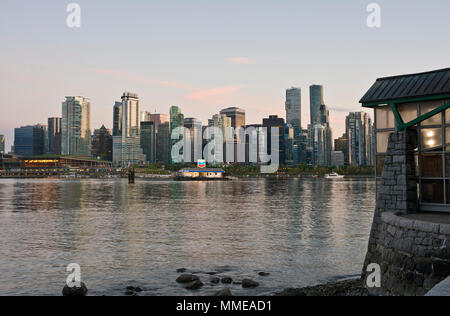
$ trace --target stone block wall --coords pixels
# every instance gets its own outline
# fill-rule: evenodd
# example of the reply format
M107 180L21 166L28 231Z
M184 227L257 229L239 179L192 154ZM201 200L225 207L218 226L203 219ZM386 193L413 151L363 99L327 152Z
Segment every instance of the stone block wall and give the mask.
M368 289L372 295L424 295L435 285L449 275L450 257L450 225L442 225L402 218L401 215L416 213L418 209L418 198L414 156L415 140L417 136L410 132L398 132L390 134L385 164L381 179L367 253L362 275L365 281L367 277L367 266L373 263L379 264L381 268L381 288Z
M450 275L450 225L438 224L407 219L388 212L381 215L381 222L375 234L376 240L367 259L367 264L376 263L381 266L381 288L368 289L373 295L395 295L420 296L424 295L436 285Z

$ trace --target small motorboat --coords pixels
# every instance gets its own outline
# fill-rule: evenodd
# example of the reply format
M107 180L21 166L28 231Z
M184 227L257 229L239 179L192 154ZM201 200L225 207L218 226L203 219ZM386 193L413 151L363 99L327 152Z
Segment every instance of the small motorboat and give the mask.
M344 175L341 175L336 173L332 173L330 174L326 174L325 177L327 179L340 179L344 178Z

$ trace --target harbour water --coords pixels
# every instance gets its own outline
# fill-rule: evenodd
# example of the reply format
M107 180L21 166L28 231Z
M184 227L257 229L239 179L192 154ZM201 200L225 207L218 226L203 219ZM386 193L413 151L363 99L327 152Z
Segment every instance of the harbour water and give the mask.
M375 204L375 183L373 179L288 179L243 179L226 182L176 182L169 180L137 180L133 186L121 179L103 180L64 180L52 179L30 180L0 180L0 295L60 295L68 274L66 267L71 263L80 264L82 280L88 285L90 295L123 295L127 286L141 286L144 290L141 295L212 295L225 286L210 284L211 275L207 272L217 272L219 276L229 276L238 281L248 277L259 282L261 286L249 290L237 285L230 286L234 295L263 295L289 287L302 287L357 275L361 272ZM178 267L197 273L206 286L197 291L188 291L175 282ZM260 277L257 272L268 272L270 276Z

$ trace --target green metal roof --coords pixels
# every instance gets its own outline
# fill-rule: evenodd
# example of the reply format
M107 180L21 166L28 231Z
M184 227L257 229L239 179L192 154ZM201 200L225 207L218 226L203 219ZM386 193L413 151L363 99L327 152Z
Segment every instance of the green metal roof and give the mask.
M359 102L366 106L375 106L384 102L400 101L405 102L412 101L412 99L420 100L421 99L431 99L446 98L450 98L450 68L421 73L380 78L376 80L376 81Z

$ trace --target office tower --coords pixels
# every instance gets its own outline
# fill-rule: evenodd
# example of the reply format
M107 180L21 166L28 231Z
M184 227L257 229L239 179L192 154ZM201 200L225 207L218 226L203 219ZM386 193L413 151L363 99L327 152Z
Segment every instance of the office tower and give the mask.
M45 127L42 125L36 125L34 126L26 126L18 128L15 128L14 149L14 153L20 156L29 157L33 156L37 156L45 154Z
M350 165L373 165L373 127L371 118L367 113L361 112L350 112L346 119L346 137L348 141L347 145L348 157L347 163Z
M263 127L267 129L267 152L269 155L273 155L277 153L272 153L272 128L277 128L279 129L278 133L279 143L278 155L280 164L286 164L286 159L285 128L286 128L284 119L280 118L276 115L272 115L267 118L263 118Z
M219 114L224 115L231 119L231 127L236 129L241 127L245 127L246 118L246 114L245 110L236 107L232 107L224 109ZM227 139L227 135L224 135L225 143L233 141L234 143L234 157L229 157L231 161L225 161L228 162L238 162L238 146L241 142L238 135L234 134L233 140ZM226 156L227 158L228 154L227 152Z
M343 153L344 155L344 162L347 163L348 159L348 149L346 133L345 132L342 136L334 141L334 146L335 151L339 151Z
M71 97L66 97L66 101L62 103L62 117L61 124L62 128L61 153L64 155L70 155L91 156L91 133L90 128L91 122L91 118L90 114L91 110L91 104L90 99L79 96L73 96Z
M230 118L231 118L231 127L237 128L238 127L243 127L245 126L246 116L245 110L235 107L229 107L231 108L223 109L219 114L224 115Z
M5 137L4 135L0 135L0 154L6 153L5 152Z
M321 124L317 124L312 127L310 139L311 139L312 157L312 161L313 165L322 166L327 166L330 164L327 160L327 134L326 127Z
M215 127L221 130L222 136L222 143L215 142L215 152L214 150L215 161L220 162L225 161L226 153L226 129L232 126L232 119L224 114L216 114L211 117L208 121L208 127ZM207 135L208 137L212 137L212 135Z
M61 155L61 118L49 118L48 121L47 134L48 144L48 148L47 153L51 155Z
M286 90L286 100L285 104L286 108L286 123L291 125L294 129L294 135L297 141L300 134L301 126L301 89L293 87Z
M343 152L341 151L332 151L331 166L340 167L344 166L345 162L345 157Z
M113 136L113 164L123 167L128 167L137 164L141 164L145 162L145 156L142 151L140 143L140 122L139 99L138 95L130 92L124 92L122 96L121 115L120 122L121 120L121 135Z
M156 139L156 158L157 162L171 163L171 142L170 135L171 137L170 126L170 122L164 122L159 125L157 134Z
M168 115L164 114L158 114L154 113L156 114L150 114L149 117L149 121L153 122L155 127L156 132L158 132L159 125L170 121Z
M108 161L112 161L113 157L112 153L113 149L113 137L110 130L103 125L100 129L95 130L93 135L92 142L92 156L97 159L99 158Z
M150 120L150 115L151 113L147 111L141 111L140 114L140 122L149 122Z
M113 136L121 136L122 134L122 102L115 102L115 104L113 110Z
M172 106L170 109L170 133L169 137L171 145L171 148L169 149L169 153L171 153L171 149L179 140L174 139L173 141L172 137L173 131L178 128L183 127L184 127L184 115L181 111L181 109L177 106ZM180 154L183 154L183 150L180 150ZM171 162L174 163L174 161L172 161L172 156L171 158Z
M223 135L225 135L226 129L228 127L232 127L232 119L226 115L224 114L216 114L211 117L213 118L208 120L208 126L211 127L217 127L221 129Z
M189 134L191 143L190 146L190 157L185 157L185 162L192 162L196 163L200 158L201 160L203 156L202 147L203 144L202 139L203 139L202 134L202 121L196 118L185 118L184 121L184 127L189 130L185 131ZM187 145L186 141L187 137L185 137L185 148ZM184 148L185 152L188 149Z
M294 163L294 134L295 128L290 124L285 124L284 131L284 156L285 162L283 162L287 165L293 165Z
M145 121L141 123L141 147L146 158L147 163L152 164L156 162L156 132L155 123L151 121Z
M324 104L324 93L323 86L319 85L314 85L310 86L310 113L311 117L310 120L310 124L313 126L321 121L320 115L320 106Z
M294 138L293 154L294 164L296 165L304 163L308 163L307 159L308 137L308 130L306 129L301 129L296 141Z

